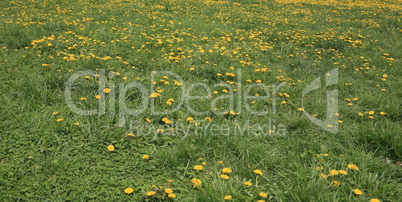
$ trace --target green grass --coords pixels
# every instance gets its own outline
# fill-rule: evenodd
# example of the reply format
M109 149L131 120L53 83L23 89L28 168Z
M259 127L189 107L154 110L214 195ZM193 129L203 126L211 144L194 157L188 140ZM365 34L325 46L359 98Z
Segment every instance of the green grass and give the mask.
M401 77L402 4L396 2L381 2L353 5L344 0L330 6L324 3L292 1L288 4L271 1L113 1L52 0L47 2L15 0L0 2L0 112L0 196L3 201L170 201L224 201L229 194L233 201L365 201L376 198L382 201L397 201L402 198ZM304 96L304 110L322 121L326 119L327 91L338 90L338 132L333 134L318 126L307 118L302 111L302 94L308 84L320 76L322 86ZM94 110L97 114L81 115L69 107L65 94L67 82L81 71L91 71L77 77L70 89L72 104L83 110ZM337 68L339 72L338 84L325 86L326 73ZM229 179L220 178L223 168L230 168ZM343 170L348 173L330 176L331 170ZM171 188L176 197L169 197L164 188ZM193 178L201 180L201 185L196 186L191 182ZM126 105L135 115L124 114ZM123 191L130 186L135 192L128 194ZM356 164L359 170L348 168L349 164ZM155 92L161 94L153 99L148 97ZM203 170L194 170L195 165L203 165ZM362 190L362 195L354 194L354 189ZM108 151L108 145L114 145L115 151ZM262 170L262 176L254 173L256 169ZM154 196L146 196L151 191L157 192ZM185 101L183 95L194 96ZM252 112L268 112L261 115ZM259 193L267 193L266 199Z

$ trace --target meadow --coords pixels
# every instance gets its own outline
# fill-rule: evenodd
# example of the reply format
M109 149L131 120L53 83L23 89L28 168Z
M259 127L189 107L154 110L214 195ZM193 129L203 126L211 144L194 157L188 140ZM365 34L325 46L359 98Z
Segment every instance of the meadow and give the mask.
M399 201L402 197L402 50L402 0L227 0L6 0L0 2L0 201L303 201Z

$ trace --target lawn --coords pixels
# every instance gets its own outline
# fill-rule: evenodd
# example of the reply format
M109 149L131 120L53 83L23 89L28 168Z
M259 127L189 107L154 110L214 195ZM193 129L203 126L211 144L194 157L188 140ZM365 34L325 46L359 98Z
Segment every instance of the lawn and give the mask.
M242 1L200 0L6 0L0 2L0 201L271 201L399 201L402 197L402 50L402 0L246 0Z

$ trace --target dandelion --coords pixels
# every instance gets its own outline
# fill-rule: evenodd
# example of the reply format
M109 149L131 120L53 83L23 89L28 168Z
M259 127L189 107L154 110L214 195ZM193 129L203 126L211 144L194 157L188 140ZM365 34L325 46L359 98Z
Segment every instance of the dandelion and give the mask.
M56 111L51 114L55 115L60 113Z
M224 197L225 200L229 200L233 198L232 197L231 195L228 195Z
M107 147L108 151L114 151L115 149L116 148L112 145L110 145Z
M228 178L229 180L229 176L224 174L220 175L219 177L227 180Z
M357 195L361 195L362 193L362 191L358 189L354 189L353 192Z
M194 165L194 170L202 170L203 168L203 166L201 165L196 165L195 167Z
M153 98L161 96L161 94L156 92L153 93L148 97Z
M81 123L77 122L75 123L73 124L77 126Z
M175 198L176 196L176 194L172 193L168 194L168 197L171 198Z
M370 199L370 202L382 202L378 199Z
M143 154L142 159L149 159L149 155L144 155Z
M339 181L333 181L331 184L331 186L337 186L341 184L341 182Z
M253 171L254 173L259 175L263 175L263 172L261 170L257 169Z
M100 99L102 97L100 95L96 95L95 97L96 99Z
M259 200L256 202L265 202L265 200Z
M134 137L135 135L131 133L128 133L127 136L129 136Z
M154 191L150 191L146 193L148 194L146 195L151 196L153 196L157 193Z
M354 164L349 164L348 167L350 169L358 171L360 169Z
M258 194L261 195L259 196L266 198L268 196L267 193L262 192Z
M173 190L171 188L167 188L164 190L166 194L167 192L168 194L173 193Z
M327 178L327 175L323 174L320 174L320 178L321 177L325 179Z
M198 186L202 184L202 181L201 180L196 178L192 178L191 182L192 182L194 189L197 185Z
M109 88L105 88L103 91L106 93L110 93L110 89Z
M170 124L173 122L170 120L166 117L165 117L161 119L163 120L162 121L166 124Z
M331 170L330 173L332 176L338 175L340 173L336 170Z
M64 120L65 119L57 119L57 122L60 122Z
M304 111L304 109L302 108L298 108L298 111Z
M222 172L226 173L230 173L233 171L229 168L224 168L223 167Z
M253 183L246 181L248 182L244 182L244 185L249 186L253 185L251 184Z
M339 170L339 174L340 173L344 175L347 175L347 171L343 170Z
M134 191L133 188L126 188L124 191L125 193L130 194Z

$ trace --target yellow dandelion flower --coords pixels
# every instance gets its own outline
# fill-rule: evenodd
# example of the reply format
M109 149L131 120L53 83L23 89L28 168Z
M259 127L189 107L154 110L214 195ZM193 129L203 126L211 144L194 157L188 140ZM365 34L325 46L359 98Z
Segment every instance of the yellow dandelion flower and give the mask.
M100 99L102 97L100 95L96 95L95 97L96 99Z
M263 172L261 170L257 169L253 171L254 173L259 175L263 175Z
M167 124L171 124L173 122L166 117L164 117L163 119L162 117L162 121Z
M358 171L360 169L354 164L349 164L348 167L350 169Z
M332 176L338 175L340 173L336 170L331 170L330 173Z
M358 189L354 189L353 192L357 195L361 195L362 193L362 191Z
M233 171L229 168L224 168L223 167L222 172L226 173L230 173Z
M176 194L172 193L168 194L168 197L171 198L175 198L176 196Z
M105 88L103 91L106 93L110 93L110 89L109 88Z
M116 148L112 145L110 145L107 147L108 151L114 151L115 149Z
M222 164L223 164L223 161L220 161L217 163Z
M86 97L81 97L80 100L86 100Z
M378 199L370 199L370 202L382 202Z
M162 95L161 94L157 92L152 93L149 97L152 98L158 97Z
M77 126L81 124L79 122L75 122L77 123L75 123L73 124Z
M259 200L256 202L265 202L265 200Z
M251 184L253 183L246 181L248 182L244 182L244 185L249 186L253 185Z
M298 111L304 111L304 109L302 108L298 108Z
M65 119L57 119L57 122L60 122L64 120Z
M201 180L196 178L192 178L192 180L191 181L194 187L198 186L202 184L202 181Z
M263 192L259 193L260 196L265 198L269 195L266 193Z
M128 133L127 136L129 136L134 137L135 135L131 133Z
M343 170L339 170L339 174L340 173L344 175L347 175L347 171Z
M368 114L370 115L372 115L376 112L372 111L369 111Z
M341 182L339 181L333 181L331 184L331 186L337 186L341 184Z
M321 177L325 179L327 178L327 175L323 174L320 174L320 178Z
M60 113L56 111L51 114L55 115Z
M126 188L124 191L125 193L130 194L134 191L133 188Z
M229 176L224 174L223 174L218 177L225 179L229 179Z
M171 188L167 188L164 190L166 194L167 192L168 194L173 193L173 190Z
M156 192L154 191L151 191L147 192L148 197L149 196L152 196L156 194Z
M230 195L228 195L223 198L226 200L231 200L232 198L232 196Z
M144 155L143 154L142 159L149 159L149 155Z
M203 166L201 165L196 165L195 167L194 165L194 170L202 170L203 168Z

